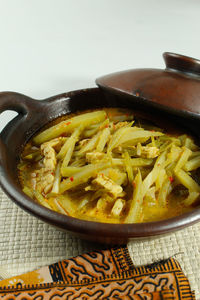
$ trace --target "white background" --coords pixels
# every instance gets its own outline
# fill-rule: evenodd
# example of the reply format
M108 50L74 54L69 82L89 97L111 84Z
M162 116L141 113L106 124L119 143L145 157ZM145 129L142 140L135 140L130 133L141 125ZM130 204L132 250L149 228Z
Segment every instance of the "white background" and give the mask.
M111 72L132 68L144 67L163 68L164 64L162 57L162 52L169 51L200 58L200 0L80 0L0 0L0 91L14 91L26 94L34 98L40 99L71 90L94 86L95 78ZM6 112L1 115L0 122L0 130L6 122L16 113Z

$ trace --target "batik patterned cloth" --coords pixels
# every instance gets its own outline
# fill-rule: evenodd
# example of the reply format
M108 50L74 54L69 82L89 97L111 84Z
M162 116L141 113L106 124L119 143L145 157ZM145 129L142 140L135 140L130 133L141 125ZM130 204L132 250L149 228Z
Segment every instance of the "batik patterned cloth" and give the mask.
M82 255L66 260L54 264L25 274L1 281L0 284L0 299L21 299L25 300L34 299L70 299L109 299L160 300L170 300L174 299L195 300L194 294L191 290L188 280L182 271L178 262L173 258L146 266L138 267L134 267L129 255L127 247L120 247L102 251L98 251Z

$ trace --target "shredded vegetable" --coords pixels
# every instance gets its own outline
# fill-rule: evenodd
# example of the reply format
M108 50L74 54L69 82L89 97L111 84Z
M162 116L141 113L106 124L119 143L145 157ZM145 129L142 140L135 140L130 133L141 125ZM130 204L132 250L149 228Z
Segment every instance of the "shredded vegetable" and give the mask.
M73 217L101 222L120 223L130 223L156 221L172 217L193 209L199 204L200 182L198 178L198 170L200 166L200 147L196 145L192 137L186 134L177 135L168 133L153 124L138 119L132 111L112 108L66 116L33 137L24 148L18 167L19 177L24 193L42 206Z

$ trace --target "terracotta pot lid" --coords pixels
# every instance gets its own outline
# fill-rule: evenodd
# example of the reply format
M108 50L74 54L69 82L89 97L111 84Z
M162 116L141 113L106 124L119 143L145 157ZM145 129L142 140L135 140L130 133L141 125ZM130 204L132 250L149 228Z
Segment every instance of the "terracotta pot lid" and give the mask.
M98 86L108 91L119 94L125 94L133 97L136 99L145 101L163 106L171 109L198 115L200 114L200 60L195 59L190 57L168 52L165 52L163 55L166 66L166 69L133 69L115 73L104 76L97 79L96 82Z

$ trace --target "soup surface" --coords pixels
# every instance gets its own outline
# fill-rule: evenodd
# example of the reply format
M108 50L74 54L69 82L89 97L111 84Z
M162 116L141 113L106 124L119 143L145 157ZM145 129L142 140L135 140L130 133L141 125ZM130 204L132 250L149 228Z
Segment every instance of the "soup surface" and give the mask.
M24 193L42 205L57 212L81 219L113 223L131 223L157 221L179 215L192 209L198 205L200 189L198 171L200 164L200 148L196 145L191 137L185 134L167 132L135 116L134 112L115 108L106 108L102 110L96 110L75 115L68 115L58 119L49 125L27 143L21 156L21 160L18 165L19 177Z

